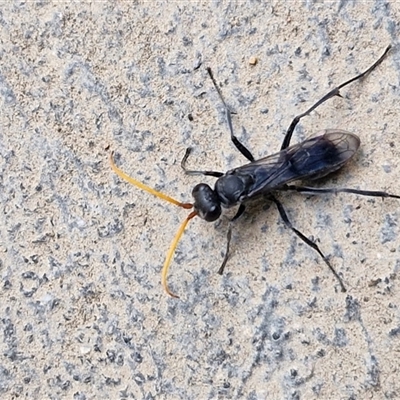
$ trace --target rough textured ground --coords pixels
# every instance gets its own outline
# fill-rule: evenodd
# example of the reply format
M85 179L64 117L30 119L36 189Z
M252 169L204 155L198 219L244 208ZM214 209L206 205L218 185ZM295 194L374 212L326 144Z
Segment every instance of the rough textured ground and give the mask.
M346 282L348 293L341 293L336 280L316 253L285 228L275 208L267 202L255 204L233 227L232 254L223 278L216 273L225 249L227 218L211 224L196 219L191 222L174 258L169 279L171 288L182 297L178 300L166 296L160 284L160 271L168 246L187 213L120 180L110 169L108 155L114 149L118 165L132 176L183 201L191 200L191 188L200 181L213 182L212 178L184 176L179 164L186 147L193 146L190 168L224 170L246 162L230 141L221 103L205 71L210 65L231 109L236 133L258 158L278 150L290 120L335 86L372 65L390 42L394 47L389 57L365 81L354 83L299 124L294 143L327 128L342 128L360 135L363 148L345 169L321 184L400 192L400 117L399 104L400 56L398 44L400 9L398 2L365 1L269 3L257 2L95 2L91 3L15 2L3 3L0 15L0 186L0 267L2 282L0 293L0 392L3 399L399 399L400 283L399 201L374 199L351 195L322 196L280 195L295 226L317 242Z

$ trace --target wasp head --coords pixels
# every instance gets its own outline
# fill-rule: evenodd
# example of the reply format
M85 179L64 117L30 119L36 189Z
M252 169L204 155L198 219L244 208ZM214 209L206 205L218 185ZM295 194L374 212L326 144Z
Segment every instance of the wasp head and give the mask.
M210 188L207 184L202 183L197 185L193 188L192 194L194 198L194 208L200 218L201 218L208 222L212 222L216 220L220 217L221 213L221 207L220 200L218 196L215 191Z

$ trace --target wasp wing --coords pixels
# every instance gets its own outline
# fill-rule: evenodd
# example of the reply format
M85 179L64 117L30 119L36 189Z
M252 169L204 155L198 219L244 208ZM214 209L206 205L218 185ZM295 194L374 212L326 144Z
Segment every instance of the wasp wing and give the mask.
M306 140L298 144L292 146L280 152L257 160L253 162L229 171L227 174L235 175L249 182L249 177L251 182L241 201L275 190L292 181L303 179L317 179L337 170L345 164L356 152L360 144L359 138L354 134L341 130L328 129L323 131L323 134Z

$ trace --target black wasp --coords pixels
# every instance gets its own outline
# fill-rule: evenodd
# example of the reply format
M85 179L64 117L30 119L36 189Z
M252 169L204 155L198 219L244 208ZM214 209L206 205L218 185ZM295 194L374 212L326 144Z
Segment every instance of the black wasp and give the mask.
M339 129L326 129L318 136L310 138L290 147L292 135L298 122L326 101L335 96L341 97L340 89L366 76L383 61L391 48L390 44L381 57L367 70L333 89L303 113L295 117L288 128L279 152L260 159L256 160L248 149L238 140L233 131L231 114L210 69L206 69L224 106L231 139L235 146L250 162L244 165L225 172L187 170L185 165L191 149L187 149L181 165L186 174L218 177L213 190L209 185L202 183L195 186L192 192L194 203L182 203L128 176L115 165L112 152L110 158L112 169L123 179L148 192L176 205L187 209L194 208L181 225L169 249L162 271L162 283L167 293L174 297L178 297L169 290L167 283L167 273L173 254L187 224L193 217L198 216L208 222L216 221L220 216L223 208L228 208L239 205L237 213L231 221L238 219L244 213L246 201L263 196L271 200L276 206L284 224L309 246L319 254L338 280L342 291L346 291L342 280L316 243L308 238L292 225L282 204L275 196L274 192L292 191L309 194L337 193L342 192L383 198L390 197L400 199L400 196L380 191L372 191L347 188L319 188L288 184L294 181L303 180L315 180L325 176L341 168L358 150L361 140L354 134ZM232 225L229 226L226 254L218 273L222 273L228 259Z

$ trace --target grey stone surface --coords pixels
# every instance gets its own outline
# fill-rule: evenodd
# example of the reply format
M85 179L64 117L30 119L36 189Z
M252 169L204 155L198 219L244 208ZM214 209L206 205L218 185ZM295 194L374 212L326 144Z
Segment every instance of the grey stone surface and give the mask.
M220 2L17 2L3 3L0 13L0 200L0 267L2 282L0 293L0 395L4 399L400 399L399 366L400 333L399 242L399 202L343 194L332 196L281 195L294 226L317 240L345 281L349 291L344 294L320 257L286 229L272 205L257 203L234 225L232 252L224 277L216 274L225 249L227 218L211 224L198 220L191 221L172 262L169 285L182 299L168 298L160 284L160 271L169 245L186 212L123 182L111 170L107 156L114 149L118 165L132 176L183 201L191 201L191 187L204 179L183 175L179 162L187 146L195 148L189 166L224 171L246 162L230 142L222 107L204 68L211 65L229 106L237 113L232 117L237 134L258 158L277 151L290 120L339 83L349 79L372 64L390 42L394 46L390 55L370 77L349 87L300 123L294 137L294 143L327 128L341 128L360 135L362 151L339 173L320 184L400 192L399 96L400 60L398 41L400 15L399 2Z

